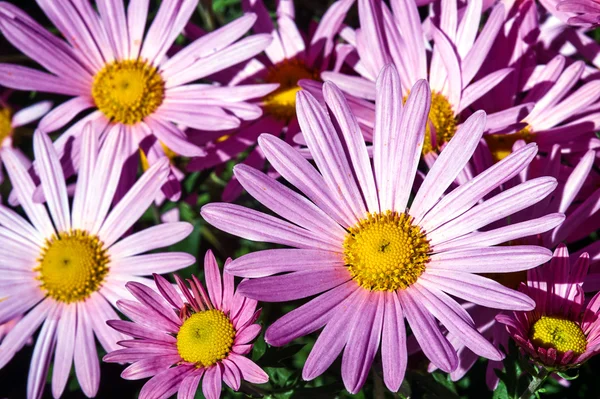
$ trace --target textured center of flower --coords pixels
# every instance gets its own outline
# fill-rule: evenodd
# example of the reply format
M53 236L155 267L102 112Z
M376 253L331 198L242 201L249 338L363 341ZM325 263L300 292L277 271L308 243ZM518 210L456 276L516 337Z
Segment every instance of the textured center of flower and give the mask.
M586 338L579 325L572 321L561 319L556 317L542 316L539 320L535 322L530 331L530 337L536 345L546 348L553 348L562 353L569 351L579 354L585 352L587 344Z
M69 303L84 300L100 288L108 272L109 259L107 253L98 237L90 235L86 231L75 230L68 232L63 232L47 241L38 260L39 264L34 270L39 272L38 278L41 282L41 288L46 291L47 295L60 302Z
M493 157L494 161L499 161L511 154L514 143L518 140L523 140L527 143L535 141L535 135L529 125L513 134L501 134L485 135L484 137Z
M344 252L345 262L354 280L365 289L380 291L393 291L399 289L405 289L416 281L424 271L429 258L430 246L425 234L421 230L419 226L413 225L411 217L406 214L388 211L382 214L371 214L349 230L344 241Z
M453 137L456 132L457 121L450 103L444 95L436 92L432 92L431 97L431 104L428 123L426 127L426 131L422 153L425 154L432 152L439 151L443 144L447 143ZM432 139L432 126L435 131L435 143Z
M150 64L142 60L126 60L122 61L114 61L108 64L100 71L95 76L92 88L92 95L97 107L110 120L124 124L132 125L141 121L147 116L152 114L163 102L165 89L164 81L157 69Z
M266 97L263 102L263 106L266 112L276 118L287 122L295 116L295 111L296 94L300 89L297 82L302 79L319 79L319 74L306 66L302 61L295 59L287 59L271 67L265 80L268 83L279 83L280 85L278 89Z
M4 140L11 135L12 131L12 123L11 110L8 108L0 108L0 146Z
M177 345L178 353L184 361L197 364L200 367L208 367L225 358L229 353L233 345L234 339L236 334L233 325L228 317L220 310L213 309L195 313L184 322L179 331L177 337Z

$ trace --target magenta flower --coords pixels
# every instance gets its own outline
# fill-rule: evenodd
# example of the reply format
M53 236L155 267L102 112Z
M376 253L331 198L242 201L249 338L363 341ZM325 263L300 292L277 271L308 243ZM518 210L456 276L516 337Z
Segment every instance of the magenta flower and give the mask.
M510 335L525 354L534 361L552 370L559 371L579 366L600 351L600 321L599 317L600 293L595 295L587 305L583 304L585 298L582 287L588 268L588 255L583 253L571 267L567 247L561 244L556 250L550 263L539 268L528 271L527 285L522 285L520 290L535 300L536 306L532 311L498 315L497 320L505 325Z
M71 209L65 181L56 150L46 133L36 131L34 138L34 149L43 191L50 215L44 205L33 201L35 185L26 169L11 149L4 151L4 161L13 186L29 222L10 209L0 205L0 269L2 276L0 283L0 298L7 298L0 303L0 324L24 316L6 336L0 346L0 368L4 367L42 325L33 352L27 388L27 398L34 399L41 397L53 353L52 392L55 398L60 397L65 387L72 364L84 394L89 397L95 396L99 385L100 373L95 336L107 352L116 349L116 342L124 338L106 325L104 321L118 318L112 307L118 299L130 296L123 286L128 281L147 281L140 276L174 271L192 264L195 258L189 254L175 252L146 254L142 253L174 244L190 234L193 227L187 223L168 223L155 226L120 239L146 210L166 180L169 169L165 159L152 166L115 205L111 207L125 158L123 149L127 144L127 138L115 134L108 136L104 147L98 153L99 141L88 125L83 135L80 171Z
M198 142L207 152L207 156L194 158L189 164L189 170L200 170L213 167L228 161L254 145L259 135L263 133L268 133L278 136L283 134L289 143L299 131L295 103L296 94L300 89L298 82L303 79L318 79L321 72L333 67L334 49L334 39L341 27L347 12L355 0L338 0L331 5L311 34L300 32L295 22L294 2L290 0L278 2L276 27L273 23L269 13L262 0L244 0L242 3L245 10L256 14L258 19L253 29L257 33L265 33L274 38L265 51L266 57L255 58L242 65L236 66L218 76L224 84L233 85L263 82L277 86L277 90L270 93L263 93L256 101L263 111L263 115L254 121L246 123L239 128L226 134L200 135L196 136L203 142ZM244 163L257 168L263 168L265 163L264 155L257 149L250 152ZM242 190L235 177L226 188L223 196L226 201L235 199ZM188 27L188 34L194 38L203 34L197 27Z
M410 204L411 191L422 149L431 96L427 83L421 80L412 88L404 107L402 103L402 89L394 66L385 67L378 81L372 167L361 131L341 91L332 83L324 83L323 95L330 113L310 94L301 90L296 97L299 123L318 171L297 151L277 137L262 135L258 145L277 172L305 195L301 195L247 165L237 165L234 171L242 186L256 199L283 219L232 204L207 204L200 213L211 225L246 239L269 242L293 248L261 251L240 257L227 266L225 271L251 279L241 283L239 290L244 295L261 301L280 302L318 295L308 303L282 317L266 330L265 340L276 347L324 327L304 366L303 378L310 380L324 372L343 350L342 375L347 390L356 394L364 383L381 342L384 381L389 389L397 392L404 377L407 357L406 351L405 316L424 354L439 368L449 373L458 366L456 351L442 333L436 319L470 349L484 357L500 361L502 354L476 330L472 319L448 294L494 309L531 309L534 303L528 298L478 273L506 273L529 269L551 258L550 250L531 245L503 246L494 245L541 232L537 223L480 233L476 230L532 205L548 195L556 186L555 178L535 178L479 203L499 185L518 174L536 154L536 144L531 144L475 177L470 183L445 193L471 156L483 133L486 113L477 112L460 127L425 178Z
M2 158L2 154L5 148L12 148L15 153L28 168L30 166L30 162L22 152L17 149L13 148L14 142L14 137L15 129L36 121L44 115L51 109L52 103L48 101L42 101L17 111L13 110L8 101L11 90L6 90L0 94L0 185L4 179L3 170L1 166Z
M222 281L220 272L213 254L209 250L205 256L204 267L208 291L194 275L188 286L175 274L180 293L163 277L155 275L155 283L160 295L155 290L136 282L127 283L127 288L138 301L118 300L117 307L133 321L112 320L107 323L117 330L134 338L118 342L124 349L115 350L104 357L104 362L133 363L120 374L125 379L134 380L152 377L140 391L140 399L165 399L176 393L179 399L193 399L201 379L204 396L208 399L219 399L223 380L233 390L239 390L242 379L259 384L268 382L268 375L246 356L252 349L251 342L260 334L261 326L255 323L260 313L256 308L257 302L242 296L234 287L234 279L232 275L225 273Z
M163 2L146 33L145 28L148 12L148 1L130 2L126 11L123 0L98 1L95 10L93 4L86 0L77 2L38 1L40 7L68 41L63 41L46 30L22 11L9 3L0 2L0 30L12 44L45 68L47 72L16 65L0 64L0 84L20 90L32 90L66 95L74 97L53 110L40 121L39 129L48 132L62 128L83 111L94 110L60 136L55 145L64 164L77 163L84 123L92 122L94 131L110 132L107 126L116 125L134 139L129 149L132 155L139 147L145 152L151 165L164 156L162 144L181 156L203 156L205 151L194 145L178 125L207 130L224 130L238 127L241 120L258 118L262 112L261 108L245 101L263 95L274 89L271 85L256 85L233 87L220 87L191 83L250 58L264 50L272 39L267 35L255 35L242 38L256 20L256 15L246 15L218 30L195 41L169 59L165 55L196 8L197 0L169 0ZM168 196L175 196L179 190L167 187ZM169 181L177 187L176 178Z
M541 0L542 5L551 13L557 17L562 21L571 25L589 27L597 27L600 23L600 2L596 0Z

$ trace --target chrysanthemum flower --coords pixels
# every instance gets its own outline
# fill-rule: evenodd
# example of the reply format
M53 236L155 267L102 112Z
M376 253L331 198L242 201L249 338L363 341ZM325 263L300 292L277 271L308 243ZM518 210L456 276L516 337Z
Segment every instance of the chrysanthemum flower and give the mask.
M277 27L273 23L269 13L262 0L245 0L241 3L246 11L255 13L258 19L253 29L257 33L267 33L274 39L265 51L266 57L256 58L223 74L223 82L232 85L263 82L278 85L278 89L270 93L266 93L256 100L263 111L263 115L255 121L246 123L238 130L229 132L225 135L216 135L209 141L199 142L207 152L207 156L193 159L189 165L190 170L200 170L219 165L235 157L255 144L259 134L268 133L279 136L283 133L289 143L299 131L295 105L296 94L300 89L298 82L303 79L319 79L321 71L333 68L334 40L341 27L347 12L354 0L338 0L331 5L310 35L300 32L294 20L295 16L293 1L280 1L277 10ZM265 164L264 155L258 150L252 150L243 163L261 169ZM222 197L227 200L233 200L242 191L235 177L229 184ZM202 34L197 28L189 27L187 32L194 38ZM209 135L197 135L201 139Z
M141 390L140 399L167 398L176 393L179 399L193 399L201 379L204 396L208 399L219 399L223 380L233 390L239 390L242 379L254 383L267 383L268 375L251 360L245 357L252 349L251 342L260 334L261 326L255 322L261 312L256 310L257 301L243 297L234 287L233 275L225 273L222 278L214 255L208 251L203 262L208 291L194 275L189 281L189 288L175 275L181 294L163 277L155 275L155 282L160 295L155 290L136 282L127 283L127 288L138 301L119 300L117 306L132 322L117 320L107 322L115 329L134 338L118 342L125 349L119 349L105 356L104 362L133 363L120 374L126 379L134 380L152 377Z
M565 23L577 26L594 27L600 25L600 2L596 0L540 0L540 3L552 14Z
M346 58L346 62L352 66L359 76L351 76L336 72L322 72L323 79L332 81L344 91L357 97L372 100L376 98L375 81L382 67L391 62L397 67L404 90L402 94L405 99L411 87L420 79L428 79L432 91L431 106L423 150L426 162L432 166L439 151L455 134L459 125L465 120L461 113L511 73L512 68L506 68L475 78L488 54L503 24L505 16L504 4L500 3L493 8L481 31L479 29L482 18L482 0L467 1L465 10L459 10L456 2L444 1L440 3L440 15L429 19L429 32L422 25L417 7L413 0L391 2L391 10L383 2L372 0L358 0L360 28L355 31L346 28L342 35L356 50ZM491 116L487 130L497 128L497 118ZM429 50L426 45L432 38L434 42Z
M0 93L0 184L4 179L3 169L1 168L2 154L5 148L13 147L15 129L28 124L37 120L47 113L51 109L52 103L48 101L42 101L17 111L10 106L8 99L11 91L7 90ZM13 149L25 165L29 166L29 160L17 149Z
M589 265L587 254L582 254L572 267L566 246L560 245L556 250L550 263L539 268L528 270L527 285L522 285L520 290L535 300L536 306L532 311L498 315L497 320L505 325L510 335L527 356L535 362L552 370L560 371L578 366L600 351L600 320L599 316L600 300L600 293L595 295L587 305L584 304L585 298L582 287Z
M83 137L80 171L71 211L64 177L57 154L49 137L38 130L34 136L34 149L42 186L50 216L45 205L32 201L35 185L26 169L10 149L4 153L5 163L10 179L29 222L10 209L0 205L0 236L2 243L0 250L0 297L8 298L0 303L0 324L21 315L25 315L7 335L0 346L0 367L5 366L42 324L31 361L27 390L28 399L40 398L53 353L52 394L58 398L64 390L73 363L82 390L90 398L98 391L100 372L94 335L108 352L116 348L116 342L124 338L105 324L106 320L119 318L111 306L118 299L129 296L123 285L128 281L146 281L139 276L173 271L194 263L194 256L176 252L139 255L145 252L176 243L190 234L192 227L189 223L166 223L141 231L119 240L146 210L167 178L168 164L165 159L153 165L111 209L113 199L125 160L119 148L127 145L128 136L110 134L100 153L97 135L85 130Z
M267 330L265 340L277 347L325 326L304 366L303 377L309 381L324 372L345 348L342 360L342 376L347 390L357 392L363 386L381 341L384 381L390 390L397 391L402 381L406 366L405 317L425 354L435 365L449 373L458 365L456 352L441 332L436 319L473 351L484 357L500 360L503 355L475 330L473 320L448 294L488 307L530 309L534 304L529 298L475 273L507 273L532 268L550 259L550 250L535 246L494 246L504 242L539 232L539 220L484 233L474 232L482 227L534 204L549 194L557 186L554 178L533 179L479 203L492 190L521 171L536 154L535 143L527 146L441 198L470 158L482 135L485 123L485 113L477 112L463 124L442 152L409 205L409 200L423 144L431 94L426 82L420 81L411 89L406 105L402 107L402 91L396 70L391 66L384 69L378 80L372 168L361 131L341 91L331 83L324 83L323 95L332 116L308 93L301 91L297 97L299 123L318 171L297 151L275 136L264 135L259 138L259 145L269 161L282 176L306 196L301 195L256 170L240 164L234 170L243 187L260 202L287 221L253 210L231 204L207 204L202 209L202 216L212 225L243 238L286 245L294 248L259 251L234 260L225 271L252 279L241 283L239 290L245 295L263 301L285 301L319 295L308 303L282 317Z
M246 15L218 30L195 41L169 59L165 55L196 8L197 0L171 0L162 2L153 22L145 33L149 3L145 1L131 1L126 11L123 0L97 2L97 12L88 0L76 2L39 0L38 4L65 38L66 43L50 33L18 8L8 3L0 3L0 30L13 45L44 67L49 73L17 65L0 64L0 84L16 89L55 93L75 97L49 112L40 123L39 129L49 132L63 127L83 111L94 110L62 135L55 144L61 156L66 149L70 156L63 158L63 163L77 163L83 123L92 122L96 130L103 130L108 125L120 125L133 137L132 154L141 146L151 164L165 156L161 143L181 156L203 156L205 152L190 142L189 138L177 125L207 130L225 130L238 127L241 120L258 118L262 112L261 108L245 101L251 98L259 97L273 90L272 85L257 85L234 87L220 87L191 83L250 58L263 51L272 39L267 35L254 35L240 39L254 24L256 15Z
M539 72L531 75L521 92L505 92L504 95L513 99L521 98L520 104L533 103L533 108L521 121L525 126L513 134L494 134L483 136L495 160L501 159L509 153L515 141L536 142L542 151L550 151L554 144L560 144L564 153L583 153L588 150L600 147L600 142L594 133L600 126L600 115L597 102L600 97L600 80L593 80L579 86L585 67L584 61L577 61L566 67L566 57L558 55L549 62L539 68Z

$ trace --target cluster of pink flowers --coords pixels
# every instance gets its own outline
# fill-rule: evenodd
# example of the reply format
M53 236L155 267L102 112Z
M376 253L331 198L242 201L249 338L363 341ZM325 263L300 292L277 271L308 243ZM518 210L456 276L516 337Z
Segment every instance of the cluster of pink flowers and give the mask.
M265 322L264 342L276 348L311 334L317 339L302 366L302 380L314 381L341 358L341 379L347 392L357 394L369 379L374 362L387 390L398 392L407 374L409 354L420 352L428 359L430 373L439 368L455 381L463 378L480 357L488 359L487 386L495 390L512 341L535 372L524 396L536 394L549 374L557 378L600 352L600 262L600 187L596 152L600 147L600 46L587 33L600 23L600 2L593 0L550 0L494 1L336 0L305 29L291 0L278 0L274 20L262 0L241 0L242 16L217 28L192 24L199 0L165 0L155 9L149 0L36 0L53 29L48 30L11 2L0 2L0 32L27 60L26 65L0 62L0 182L6 189L0 204L0 370L25 346L33 346L26 391L27 399L41 399L49 380L54 399L63 396L72 367L83 394L94 398L102 385L98 342L106 353L103 362L129 363L120 376L127 380L148 379L138 397L193 399L200 389L207 399L220 398L224 384L234 391L269 382L270 374L250 354ZM222 272L211 249L207 250L201 270L205 285L191 267L201 253L189 240L199 240L199 230L224 262ZM262 244L248 254L219 243L233 237ZM219 202L206 203L216 194L196 180L209 177L220 185ZM262 318L258 302L270 303L280 318ZM299 300L304 302L283 315L277 304ZM19 92L35 92L36 102L16 101Z

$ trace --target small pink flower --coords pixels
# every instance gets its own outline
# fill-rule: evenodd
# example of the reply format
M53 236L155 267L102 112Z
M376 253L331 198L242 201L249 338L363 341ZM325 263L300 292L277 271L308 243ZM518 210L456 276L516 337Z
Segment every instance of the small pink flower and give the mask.
M502 314L497 316L497 320L505 325L510 335L525 354L535 362L552 369L561 370L579 366L600 351L600 321L598 317L600 306L600 293L595 295L588 304L584 305L584 294L582 286L588 270L589 259L587 254L582 254L572 267L566 246L561 244L556 250L549 264L528 271L527 285L521 285L520 290L536 301L536 308L527 312L516 311L511 314Z
M226 272L222 278L212 251L207 251L204 264L208 291L194 275L188 286L175 274L180 293L163 277L154 274L156 286L160 294L145 285L135 282L128 283L127 288L138 301L121 300L116 303L119 309L133 321L112 320L107 323L117 330L134 338L118 343L125 348L116 350L103 357L106 362L133 363L120 374L125 379L134 380L152 377L140 391L140 399L167 398L176 393L180 399L193 399L201 379L203 393L209 399L220 398L222 380L235 391L239 390L242 379L254 383L267 383L268 375L246 356L252 349L251 341L257 337L261 329L260 325L255 323L261 310L256 310L257 301L243 297L234 287L234 277Z

